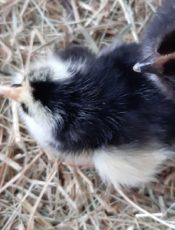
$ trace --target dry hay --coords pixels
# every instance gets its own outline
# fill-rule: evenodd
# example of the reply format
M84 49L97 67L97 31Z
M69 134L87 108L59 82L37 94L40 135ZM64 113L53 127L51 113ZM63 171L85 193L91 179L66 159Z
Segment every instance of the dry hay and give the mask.
M139 229L169 229L175 229L175 206L174 202L175 194L174 179L175 175L174 162L169 162L169 168L164 171L156 182L138 190L134 189L124 190L128 196L124 198L110 186L106 186L101 182L93 169L72 167L62 163L49 161L47 157L26 132L25 128L18 120L15 104L1 98L0 105L0 223L0 229L4 230L13 229L31 229L83 229L91 230L105 229L126 229L130 230ZM0 0L0 65L1 71L11 72L24 70L33 58L50 51L55 47L62 48L71 43L86 45L96 52L101 48L115 39L123 39L129 41L137 40L140 33L160 2L156 0L127 0L128 4L123 0L53 0L6 0ZM0 79L3 83L9 81L9 77L1 74Z

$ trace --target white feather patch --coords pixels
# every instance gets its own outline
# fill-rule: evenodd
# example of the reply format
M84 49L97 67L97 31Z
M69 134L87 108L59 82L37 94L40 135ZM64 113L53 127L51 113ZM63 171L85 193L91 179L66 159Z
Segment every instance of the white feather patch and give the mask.
M104 182L109 182L116 186L122 185L131 186L137 186L150 181L154 178L155 174L158 173L163 162L170 156L171 152L167 150L162 148L155 150L134 151L124 150L120 150L116 148L111 150L102 150L96 151L95 156L94 154L93 160L95 167Z
M28 130L31 135L42 148L51 149L49 143L51 143L55 140L53 140L52 129L51 125L49 126L44 120L38 121L38 118L37 121L23 112L21 110L20 114Z
M31 65L29 73L32 69L32 73L33 74L28 77L32 80L38 80L45 81L47 78L49 72L49 76L52 80L56 80L63 81L68 79L71 77L79 71L83 71L84 70L86 65L86 61L81 59L76 61L71 60L73 59L64 60L66 61L62 60L59 56L54 55L50 55L44 59L44 58Z

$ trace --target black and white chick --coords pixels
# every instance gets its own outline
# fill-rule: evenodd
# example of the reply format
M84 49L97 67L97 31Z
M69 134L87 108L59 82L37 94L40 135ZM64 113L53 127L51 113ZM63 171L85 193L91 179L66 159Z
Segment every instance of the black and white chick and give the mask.
M157 41L161 33L165 33L167 28L175 31L175 0L167 0L159 10L146 31L142 44L125 44L114 47L112 46L97 55L93 54L88 49L80 47L72 47L56 52L52 55L42 59L32 65L29 72L25 75L21 81L11 86L0 86L0 94L18 101L21 116L27 128L36 141L46 150L52 152L57 156L77 164L84 164L89 163L93 164L103 181L111 182L114 185L138 186L153 179L167 159L171 158L174 154L175 132L175 104L174 99L166 96L166 91L162 90L163 86L159 87L159 76L150 74L138 73L133 70L133 66L147 55L149 51L157 47ZM157 30L154 34L150 32ZM162 27L162 22L165 27Z

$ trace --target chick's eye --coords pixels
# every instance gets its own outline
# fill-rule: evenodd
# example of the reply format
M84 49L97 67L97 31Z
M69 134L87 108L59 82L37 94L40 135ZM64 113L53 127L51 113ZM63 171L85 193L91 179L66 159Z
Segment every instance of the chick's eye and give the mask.
M19 84L12 84L12 87L17 88L17 87L21 87L23 85Z
M28 108L25 103L21 103L21 107L24 113L25 112L27 115L29 113Z

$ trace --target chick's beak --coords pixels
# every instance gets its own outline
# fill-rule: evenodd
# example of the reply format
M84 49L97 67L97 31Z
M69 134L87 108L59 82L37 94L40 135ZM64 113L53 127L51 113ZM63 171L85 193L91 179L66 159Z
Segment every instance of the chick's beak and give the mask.
M6 85L0 85L0 96L4 96L6 98L14 100L19 102L22 94L24 90L24 87L22 86L15 87Z
M136 72L141 73L150 73L159 74L159 69L155 68L154 64L156 63L152 62L147 62L145 63L137 63L133 66L133 70Z
M161 55L151 62L145 62L137 63L133 66L133 70L136 72L141 73L151 73L159 75L164 75L175 76L175 52L172 53L164 55Z

